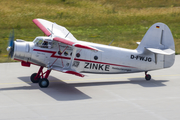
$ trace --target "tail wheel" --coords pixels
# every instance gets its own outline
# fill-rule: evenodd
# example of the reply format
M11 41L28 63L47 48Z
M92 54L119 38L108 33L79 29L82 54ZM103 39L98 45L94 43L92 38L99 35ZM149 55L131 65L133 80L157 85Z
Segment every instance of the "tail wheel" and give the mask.
M40 76L39 76L36 78L35 78L37 74L38 73L33 73L30 78L33 83L38 83L40 79Z
M145 78L147 81L151 80L151 76L152 75L146 74Z
M49 86L49 82L48 79L44 78L39 81L39 86L42 88L47 88Z

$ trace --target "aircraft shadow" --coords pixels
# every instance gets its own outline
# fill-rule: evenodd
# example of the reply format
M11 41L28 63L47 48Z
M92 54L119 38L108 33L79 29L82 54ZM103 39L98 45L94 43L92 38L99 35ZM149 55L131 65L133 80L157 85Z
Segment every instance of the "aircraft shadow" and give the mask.
M69 84L74 86L77 87L92 86L99 86L108 85L123 84L136 84L140 85L144 87L159 87L166 86L166 85L162 83L170 81L168 80L158 80L156 81L152 79L151 81L147 81L142 78L130 78L129 80L131 81L111 81L103 82L105 81L101 82L96 82L80 83L69 83Z
M30 85L30 86L13 87L9 88L1 88L0 91L5 90L31 90L38 89L45 93L49 96L53 98L58 101L69 101L78 100L91 99L91 97L85 94L79 90L75 88L75 87L64 82L54 77L50 76L49 75L50 84L48 88L40 88L38 84L39 83L31 83L29 76L27 77L17 77L21 80L26 83Z
M170 81L168 80L156 80L152 79L149 81L147 81L143 78L130 78L127 80L131 80L129 81L133 83L131 84L138 84L144 87L160 87L167 86L164 84L163 83ZM132 82L135 81L137 82Z
M8 88L4 88L0 89L1 90L30 90L39 89L51 97L58 101L71 101L76 100L91 99L91 97L85 94L76 88L76 87L93 86L100 86L109 85L126 84L136 84L140 85L144 87L161 87L166 86L166 85L162 83L170 81L168 80L158 80L156 81L152 79L151 81L147 81L143 79L145 78L129 78L130 81L109 81L97 82L79 83L66 83L52 76L49 76L50 84L48 88L40 88L38 84L32 83L30 81L29 76L27 77L17 77L21 80L25 82L31 86L27 86Z

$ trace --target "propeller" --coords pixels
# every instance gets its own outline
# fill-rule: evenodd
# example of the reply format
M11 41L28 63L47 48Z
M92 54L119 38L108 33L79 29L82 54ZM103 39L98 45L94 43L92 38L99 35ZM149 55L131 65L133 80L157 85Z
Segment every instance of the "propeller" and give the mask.
M13 29L10 34L9 36L9 40L7 50L9 52L8 56L11 57L13 56L14 48L14 29Z

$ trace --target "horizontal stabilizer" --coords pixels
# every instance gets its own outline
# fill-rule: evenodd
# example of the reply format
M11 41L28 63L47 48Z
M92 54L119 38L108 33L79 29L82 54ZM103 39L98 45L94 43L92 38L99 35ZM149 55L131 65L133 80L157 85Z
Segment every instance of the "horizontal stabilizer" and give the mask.
M154 53L156 53L166 55L171 55L175 53L175 51L171 49L163 49L149 48L145 48L148 50Z

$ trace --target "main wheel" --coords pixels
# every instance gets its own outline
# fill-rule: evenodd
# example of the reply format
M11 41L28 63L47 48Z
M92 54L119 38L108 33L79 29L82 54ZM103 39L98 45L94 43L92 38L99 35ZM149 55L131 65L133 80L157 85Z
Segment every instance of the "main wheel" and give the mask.
M35 79L35 77L37 74L38 73L33 73L30 78L33 83L38 83L40 79L40 77Z
M39 86L42 88L47 88L49 86L49 82L48 79L44 78L39 81Z
M147 81L151 80L151 75L147 74L145 77L145 78Z

